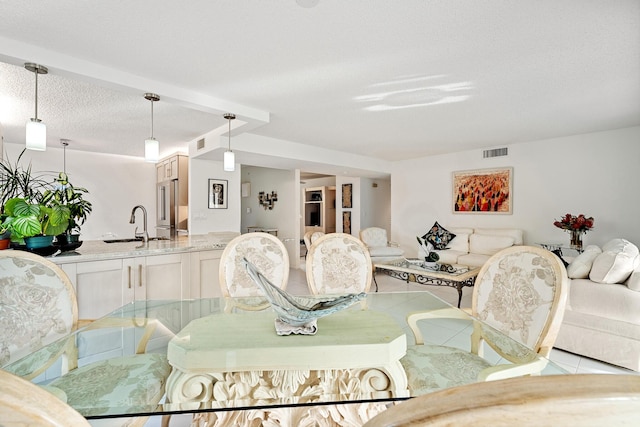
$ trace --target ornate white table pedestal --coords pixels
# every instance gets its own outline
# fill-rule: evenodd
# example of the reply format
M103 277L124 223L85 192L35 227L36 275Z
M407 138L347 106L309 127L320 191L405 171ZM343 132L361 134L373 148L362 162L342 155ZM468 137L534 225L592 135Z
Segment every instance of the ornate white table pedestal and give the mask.
M277 336L274 326L275 314L271 312L248 312L228 314L217 314L194 320L172 339L168 347L168 359L173 369L167 383L167 402L178 405L184 409L191 409L233 406L228 401L254 402L259 401L266 405L272 404L318 402L347 402L351 400L408 396L406 375L399 361L406 354L406 336L395 320L384 313L353 308L318 319L318 333L312 336L304 335Z

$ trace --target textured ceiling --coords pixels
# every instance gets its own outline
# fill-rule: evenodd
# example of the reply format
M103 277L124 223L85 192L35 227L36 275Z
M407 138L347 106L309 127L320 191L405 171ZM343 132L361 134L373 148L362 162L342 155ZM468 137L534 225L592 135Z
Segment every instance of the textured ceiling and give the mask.
M0 4L0 60L14 65L0 64L0 121L4 127L5 141L20 143L24 138L24 123L33 116L34 76L22 67L23 62L37 62L50 67L50 74L39 77L39 117L47 124L49 144L57 143L60 138L70 139L74 149L142 156L144 139L150 134L150 105L143 97L144 92L157 92L162 98L155 106L155 133L164 154L186 146L187 141L225 124L222 113L232 111L249 123L245 131L269 137L388 160L395 160L640 125L640 4L637 0L593 1L405 0L401 1L319 0L314 7L301 7L295 0L227 1L194 0L187 2L153 0L94 2L61 0L54 2L3 0Z

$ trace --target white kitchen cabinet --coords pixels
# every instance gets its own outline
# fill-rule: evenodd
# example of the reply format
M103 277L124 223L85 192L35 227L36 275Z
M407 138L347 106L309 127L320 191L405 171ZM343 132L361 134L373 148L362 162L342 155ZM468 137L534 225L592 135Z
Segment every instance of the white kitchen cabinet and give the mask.
M222 296L219 284L219 266L222 250L206 250L208 251L191 252L191 275L190 279L191 289L190 293L192 298L207 298L218 297Z
M145 300L190 299L190 253L181 253L150 255L142 257L126 258L61 264L62 268L70 278L75 288L78 302L79 318L84 319L96 319L134 300Z
M78 307L78 318L83 319L95 319L101 317L118 308L130 301L123 291L128 282L127 268L123 269L123 259L111 259L107 260L61 264L61 267L70 278L75 288Z

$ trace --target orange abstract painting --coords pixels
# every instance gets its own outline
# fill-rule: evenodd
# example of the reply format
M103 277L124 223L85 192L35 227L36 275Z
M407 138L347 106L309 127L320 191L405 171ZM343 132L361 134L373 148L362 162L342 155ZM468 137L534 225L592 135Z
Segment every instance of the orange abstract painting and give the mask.
M513 169L509 167L505 168L488 169L465 171L459 171L453 172L453 211L456 213L491 213L512 214L512 191Z

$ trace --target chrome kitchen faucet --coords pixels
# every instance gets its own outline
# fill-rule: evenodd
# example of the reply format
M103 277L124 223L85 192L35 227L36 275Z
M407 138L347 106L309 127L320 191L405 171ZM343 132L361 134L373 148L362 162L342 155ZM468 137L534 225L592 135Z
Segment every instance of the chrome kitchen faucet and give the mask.
M148 243L149 239L147 228L147 212L143 205L138 205L133 208L131 213L130 224L135 224L135 213L137 209L141 209L143 213L143 233L138 233L138 227L135 228L134 235L136 238L141 237L144 243Z

